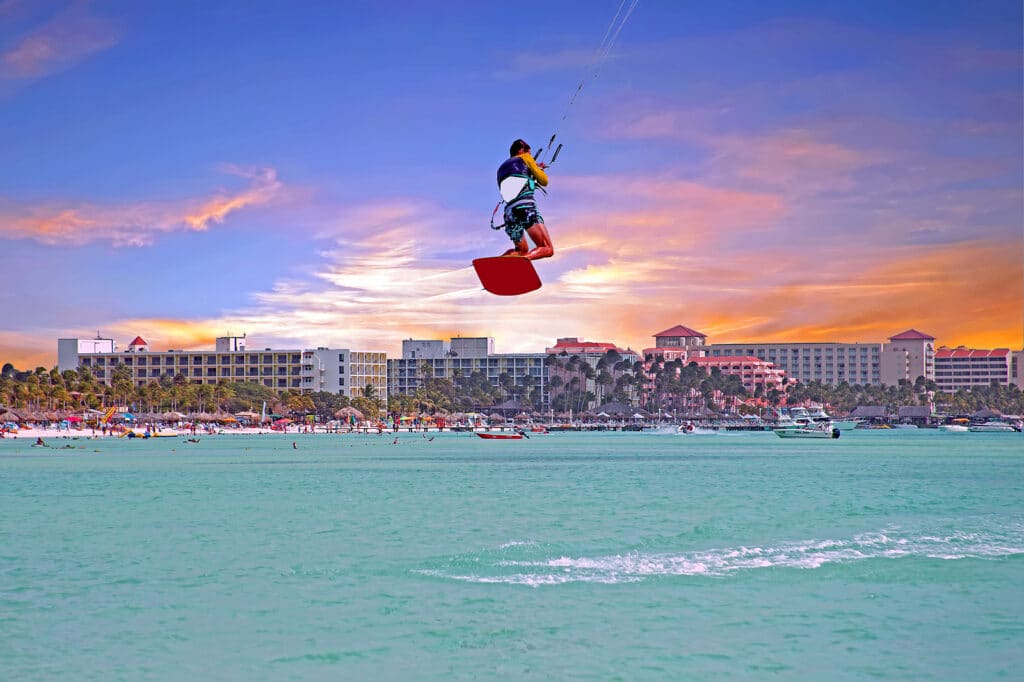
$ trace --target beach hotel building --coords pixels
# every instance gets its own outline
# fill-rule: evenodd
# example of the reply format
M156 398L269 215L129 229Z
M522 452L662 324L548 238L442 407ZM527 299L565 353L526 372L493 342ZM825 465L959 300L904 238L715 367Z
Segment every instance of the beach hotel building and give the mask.
M631 349L622 349L612 343L602 342L581 341L578 337L557 338L555 345L545 349L545 353L563 358L577 357L587 363L595 372L593 378L583 378L583 391L588 391L601 396L598 384L598 366L611 350L619 355L620 361L628 364L631 372L633 364L641 360L640 355ZM561 380L567 381L572 372L562 369ZM614 378L616 374L615 364L605 368ZM634 390L632 385L626 389L631 398Z
M739 352L730 354L726 353L708 356L709 347L705 345L706 335L682 325L678 325L653 335L656 342L655 347L644 349L644 357L650 359L647 368L653 360L659 358L665 361L681 360L685 364L695 363L709 374L715 369L726 375L739 376L744 388L753 393L759 385L766 392L772 389L782 389L783 381L786 376L785 370L775 367L773 362Z
M1006 386L1012 384L1024 386L1021 375L1021 360L1024 353L1013 353L1008 349L1003 348L990 350L970 349L962 346L952 349L942 346L935 352L935 380L940 390L946 393L952 393L960 389L970 390L975 387L997 385Z
M779 369L785 371L790 378L805 383L816 381L829 385L837 385L843 382L862 385L897 385L901 379L913 382L919 376L934 380L935 366L934 337L912 329L890 337L888 344L874 343L745 343L714 344L708 348L709 357L724 357L740 355L750 356L773 363Z
M136 337L125 351L118 352L112 339L58 339L58 370L88 368L96 378L109 385L115 368L120 364L130 371L134 385L140 386L157 381L163 376L175 377L181 375L192 383L215 384L222 381L259 383L278 392L288 391L305 393L328 392L354 397L362 395L365 387L371 384L380 398L387 396L386 353L378 351L321 348L313 349L246 349L246 336L228 336L215 339L215 350L180 350L152 351L142 337Z
M522 353L494 354L494 340L489 337L454 337L447 341L406 339L402 343L402 358L387 360L388 391L392 394L414 395L423 380L430 377L447 379L454 382L458 377L467 377L476 372L481 372L492 386L501 387L500 378L504 373L513 380L516 386L530 392L537 389L539 401L534 403L534 408L542 411L548 409L549 403L547 370L545 365L546 353Z

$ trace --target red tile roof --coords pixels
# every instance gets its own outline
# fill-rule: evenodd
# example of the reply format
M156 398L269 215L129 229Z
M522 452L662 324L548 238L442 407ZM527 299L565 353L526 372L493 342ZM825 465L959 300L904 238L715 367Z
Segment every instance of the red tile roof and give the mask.
M674 327L652 335L656 338L659 337L693 337L708 338L705 334L687 327L680 325Z
M898 340L935 340L935 337L929 335L913 329L910 329L899 334L889 337L889 341Z
M149 345L138 335L128 346L144 346Z
M611 343L581 341L567 342L569 341L559 340L552 348L580 347L587 348L593 348L616 349L615 345Z

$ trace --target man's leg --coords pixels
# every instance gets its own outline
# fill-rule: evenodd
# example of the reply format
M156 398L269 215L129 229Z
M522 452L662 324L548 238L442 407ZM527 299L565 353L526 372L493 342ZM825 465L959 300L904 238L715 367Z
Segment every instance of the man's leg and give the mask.
M533 260L551 257L554 253L553 245L545 224L539 221L527 229L527 233L536 245L535 248L524 254L526 258ZM522 243L525 244L525 237Z
M514 246L503 253L502 256L527 256L528 250L528 244L525 235Z

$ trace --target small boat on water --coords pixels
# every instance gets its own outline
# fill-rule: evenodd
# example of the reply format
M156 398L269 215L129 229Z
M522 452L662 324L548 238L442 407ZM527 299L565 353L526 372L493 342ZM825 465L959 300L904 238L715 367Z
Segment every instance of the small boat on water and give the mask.
M965 433L969 432L968 426L961 424L945 424L937 427L939 431L949 433Z
M975 424L968 427L969 432L1016 432L1017 429L1007 423L999 421L990 421L980 424Z
M841 434L840 430L832 427L828 422L821 422L804 427L775 429L774 432L781 438L838 439Z
M523 438L523 433L497 433L475 432L477 436L484 439L505 440L518 440Z
M713 435L718 433L718 430L714 428L699 427L692 423L687 423L679 426L677 432L681 434L696 435Z

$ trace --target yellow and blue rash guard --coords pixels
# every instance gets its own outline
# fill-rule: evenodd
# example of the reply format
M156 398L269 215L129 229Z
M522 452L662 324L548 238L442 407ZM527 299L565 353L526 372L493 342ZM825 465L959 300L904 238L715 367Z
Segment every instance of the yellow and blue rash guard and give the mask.
M497 174L498 185L508 177L520 177L528 180L515 198L506 204L504 212L505 231L513 243L518 243L523 237L524 232L532 225L544 222L536 207L534 193L536 184L547 187L548 179L546 174L537 164L530 153L526 152L506 160L499 168Z

